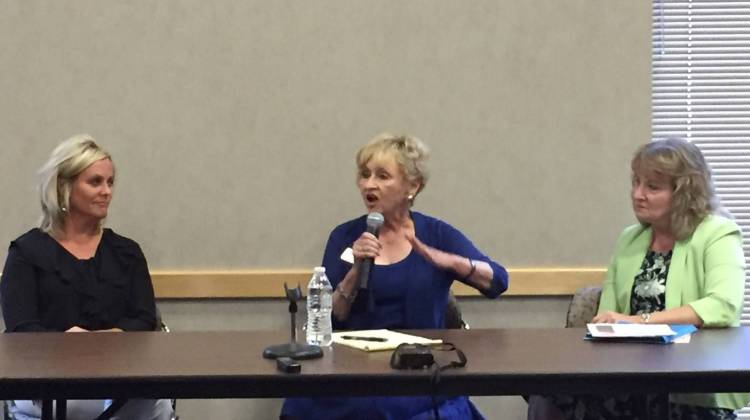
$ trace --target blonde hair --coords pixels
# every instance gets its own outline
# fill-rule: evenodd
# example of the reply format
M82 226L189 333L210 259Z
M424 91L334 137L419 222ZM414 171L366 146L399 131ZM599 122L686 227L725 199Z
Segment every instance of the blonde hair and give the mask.
M69 207L69 202L72 186L77 176L92 164L103 159L111 159L110 154L97 145L93 137L87 134L80 134L72 137L59 144L52 152L49 158L39 171L40 179L39 189L42 213L38 227L43 231L49 233L59 232L64 224L64 217Z
M429 156L429 149L422 141L415 137L407 135L395 135L387 133L382 133L371 139L366 145L359 149L356 155L356 162L358 173L365 167L370 160L384 156L388 156L393 158L399 166L407 181L419 183L419 187L415 195L422 191L426 185L429 178L429 172L426 166L426 161Z
M688 238L702 221L709 215L719 210L719 201L715 194L710 170L700 150L691 143L679 138L667 138L642 145L636 152L631 162L631 168L634 174L643 174L651 172L670 177L673 192L670 213L670 228L676 239L681 240Z

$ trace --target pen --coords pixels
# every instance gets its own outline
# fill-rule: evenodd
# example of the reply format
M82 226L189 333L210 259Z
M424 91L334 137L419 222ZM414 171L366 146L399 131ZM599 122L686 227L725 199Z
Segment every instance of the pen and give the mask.
M344 335L340 337L345 340L356 340L363 341L380 342L384 342L388 341L386 338L376 337L358 336Z

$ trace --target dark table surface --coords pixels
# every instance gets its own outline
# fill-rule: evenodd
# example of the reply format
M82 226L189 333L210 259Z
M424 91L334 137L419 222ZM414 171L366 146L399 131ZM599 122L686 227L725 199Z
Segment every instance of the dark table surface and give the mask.
M173 397L178 398L238 398L331 395L410 395L430 393L430 371L396 371L389 367L390 352L368 353L338 345L325 350L324 359L302 361L302 374L286 374L277 372L275 362L261 358L262 349L270 344L283 343L289 333L281 331L245 331L237 332L107 333L88 334L40 333L0 334L0 399ZM465 352L469 362L465 368L447 370L441 373L438 392L442 394L487 395L514 395L536 393L603 393L633 390L683 392L750 391L750 327L702 331L694 335L690 343L670 345L590 342L582 340L584 329L491 329L407 331L413 334L444 339L455 344ZM455 358L455 354L436 352L438 361L444 364Z

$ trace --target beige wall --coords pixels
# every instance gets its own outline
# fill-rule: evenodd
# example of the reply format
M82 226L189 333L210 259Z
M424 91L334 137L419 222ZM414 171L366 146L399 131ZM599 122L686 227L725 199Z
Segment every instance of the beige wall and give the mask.
M141 242L153 269L304 268L318 263L329 229L364 212L353 183L353 156L358 146L381 130L418 134L433 147L432 178L415 209L443 218L468 234L483 250L508 266L603 266L619 230L632 219L628 207L628 156L649 137L650 2L625 0L431 1L248 1L244 0L120 1L84 0L62 1L0 1L0 114L4 125L0 133L0 188L4 196L0 243L6 244L36 221L35 172L56 143L77 132L90 132L114 154L118 170L118 186L108 225Z
M35 172L55 144L73 133L90 132L115 155L119 182L108 225L142 243L152 268L183 270L305 268L318 263L329 229L363 211L353 184L353 156L358 146L382 130L417 134L433 147L433 177L415 209L443 218L462 230L489 254L510 267L604 266L618 231L632 220L628 204L628 158L637 145L649 139L650 97L650 2L645 0L311 1L190 0L156 1L73 0L68 1L0 0L0 145L0 189L3 193L0 244L5 244L35 223L38 209L35 193ZM175 330L278 328L285 323L283 302L261 300L161 301L162 312ZM462 300L465 315L475 327L562 326L566 299L506 297L497 301ZM279 400L184 400L178 403L181 418L275 418ZM524 419L523 405L517 397L480 398L479 404L489 418Z

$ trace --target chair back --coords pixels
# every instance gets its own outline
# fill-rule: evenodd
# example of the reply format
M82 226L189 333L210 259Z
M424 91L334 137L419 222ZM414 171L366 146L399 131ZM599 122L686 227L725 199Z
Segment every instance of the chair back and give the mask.
M459 306L457 300L454 295L450 290L448 300L446 306L444 324L444 328L449 329L469 329L469 325L464 320Z
M155 316L156 320L154 331L169 332L170 332L170 330L166 323L164 322L160 311L158 306L156 306Z
M600 286L586 286L577 290L572 299L568 308L566 319L566 327L585 327L587 323L590 323L593 318L597 313L602 289Z
M603 289L599 286L586 286L577 290L572 299L569 305L566 320L566 328L580 327L584 327L591 321L598 311L600 296ZM528 405L527 416L527 420L563 420L565 417L558 407L549 399L540 395L531 395L526 397Z

